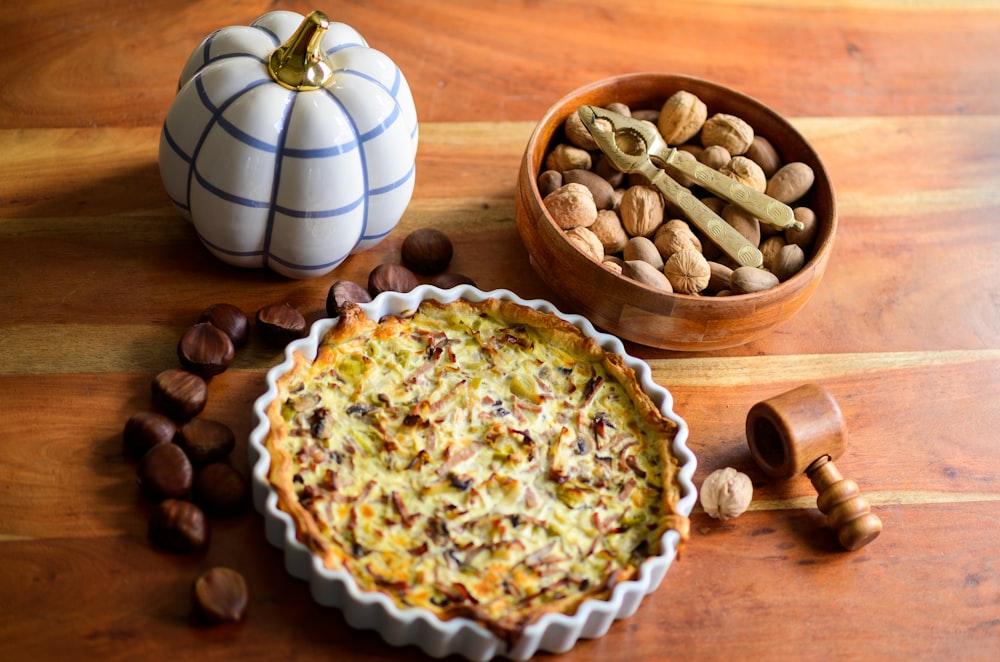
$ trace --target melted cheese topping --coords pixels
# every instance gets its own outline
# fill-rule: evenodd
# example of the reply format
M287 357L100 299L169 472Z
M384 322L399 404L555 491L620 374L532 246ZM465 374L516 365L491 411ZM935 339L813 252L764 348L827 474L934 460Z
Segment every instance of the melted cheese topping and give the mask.
M468 615L508 638L547 610L571 613L584 598L606 596L617 582L634 576L644 558L659 551L660 536L672 525L675 461L668 450L676 429L644 398L622 361L608 360L604 352L567 322L510 303L479 306L459 301L449 306L425 302L413 317L370 321L358 310L344 309L339 325L326 337L314 362L303 361L279 383L280 396L271 409L272 481L279 491L281 506L295 517L301 537L332 567L346 569L363 589L384 591L402 606L422 606L445 618Z

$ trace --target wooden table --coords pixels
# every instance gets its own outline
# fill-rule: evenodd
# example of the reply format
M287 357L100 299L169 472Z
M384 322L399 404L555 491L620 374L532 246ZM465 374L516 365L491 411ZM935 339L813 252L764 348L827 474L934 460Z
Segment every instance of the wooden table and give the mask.
M214 522L210 549L204 555L180 556L154 550L146 538L148 506L137 493L134 464L122 455L122 424L137 409L148 408L151 376L176 364L176 339L207 305L224 300L249 310L286 300L317 319L334 276L363 280L374 265L397 258L402 236L418 226L435 225L450 233L457 247L453 268L490 287L560 301L532 272L515 228L513 190L520 158L534 123L560 96L589 81L629 71L656 70L694 75L736 87L789 116L823 156L838 193L840 232L825 280L800 315L771 335L744 347L704 354L679 354L632 346L673 394L700 462L695 482L727 464L749 473L757 489L751 512L722 524L696 508L688 550L633 618L616 623L603 639L580 642L564 660L761 659L997 659L1000 643L1000 3L983 0L604 2L443 2L386 0L319 7L293 0L286 7L304 12L318 7L354 27L402 68L414 92L421 128L416 194L397 231L378 247L345 263L333 276L303 282L229 267L209 256L165 198L157 171L157 137L183 62L202 38L217 27L248 23L273 6L266 2L34 0L0 7L0 440L0 659L421 659L419 650L390 648L375 634L350 630L340 614L313 604L305 584L287 576L256 512ZM851 437L839 469L857 481L886 526L881 538L855 554L839 551L818 510L807 479L770 483L749 458L743 428L747 410L756 402L808 381L825 385L841 403ZM280 355L255 338L229 371L212 381L206 416L229 423L240 439L235 462L245 462L251 403L262 391L263 373ZM189 588L200 571L220 563L245 573L253 595L245 624L205 629L189 622Z

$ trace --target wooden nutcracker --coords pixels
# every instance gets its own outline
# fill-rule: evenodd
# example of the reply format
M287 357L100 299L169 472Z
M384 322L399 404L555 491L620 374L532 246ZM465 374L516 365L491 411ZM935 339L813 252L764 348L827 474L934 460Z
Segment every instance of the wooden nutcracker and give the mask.
M747 441L753 458L763 471L771 477L786 479L805 473L818 492L817 507L827 518L828 525L836 531L839 542L847 550L857 550L875 539L882 530L882 521L870 511L870 507L853 480L844 478L833 463L846 449L846 431L841 410L832 395L822 386L807 384L754 405L748 413L746 424Z

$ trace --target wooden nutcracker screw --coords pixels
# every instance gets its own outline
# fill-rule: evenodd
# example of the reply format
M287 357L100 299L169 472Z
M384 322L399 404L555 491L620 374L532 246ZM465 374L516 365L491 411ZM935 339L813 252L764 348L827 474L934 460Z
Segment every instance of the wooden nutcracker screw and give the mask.
M751 454L762 470L771 477L786 479L805 473L818 492L817 507L827 518L828 525L836 531L839 542L847 550L856 551L878 537L882 529L882 521L871 512L867 500L861 495L856 482L844 478L833 463L846 449L846 431L841 411L833 396L821 386L808 384L754 405L748 414L746 424L747 439Z

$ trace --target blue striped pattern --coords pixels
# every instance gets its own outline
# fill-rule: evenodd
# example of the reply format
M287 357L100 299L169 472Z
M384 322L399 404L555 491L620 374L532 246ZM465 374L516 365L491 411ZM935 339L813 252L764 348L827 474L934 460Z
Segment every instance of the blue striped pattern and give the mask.
M412 184L415 173L415 164L395 181L373 188L368 180L366 144L382 136L402 119L398 102L390 116L363 133L339 98L329 89L320 90L340 109L354 131L355 138L342 144L312 148L290 148L285 145L293 113L299 93L281 88L288 95L281 115L275 118L278 140L275 144L250 134L238 126L226 116L227 110L240 99L262 85L277 85L266 75L265 58L249 53L222 52L212 55L212 44L219 31L206 39L200 51L201 64L198 72L180 93L193 94L210 118L189 155L172 134L169 121L164 123L163 139L172 151L189 166L185 199L170 198L179 209L191 212L192 188L196 186L227 203L251 209L268 209L263 247L258 250L237 250L212 242L199 232L200 239L215 252L242 258L262 257L266 266L270 260L299 271L327 270L343 261L351 252L350 248L341 255L331 256L321 264L294 264L271 253L272 240L278 216L299 219L316 219L326 222L337 222L338 218L362 208L363 218L360 240L379 240L392 230L368 233L369 197L386 194ZM278 203L284 159L321 159L347 154L356 150L360 159L364 192L357 198L335 208L319 209L295 209ZM200 152L213 131L220 131L248 149L275 155L268 199L251 199L237 191L227 191L212 183L198 166ZM213 102L201 75L210 64L233 60L235 66L261 67L264 75L247 83L219 103ZM337 70L339 76L351 76L377 87L395 99L404 83L401 72L397 68L391 86L387 87L369 75L347 69ZM279 36L257 25L275 47L281 43ZM328 49L329 53L362 45L347 43ZM411 140L416 140L416 124L407 132Z

